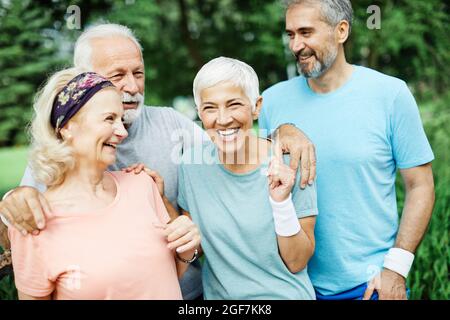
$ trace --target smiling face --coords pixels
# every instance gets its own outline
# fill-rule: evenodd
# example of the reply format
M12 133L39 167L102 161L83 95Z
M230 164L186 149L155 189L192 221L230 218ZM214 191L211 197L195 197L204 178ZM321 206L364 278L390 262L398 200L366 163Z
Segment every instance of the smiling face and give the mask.
M99 167L106 167L115 163L116 159L116 146L126 138L128 134L122 123L123 109L119 92L114 87L109 87L101 90L94 95L67 124L64 128L61 129L61 134L72 148L76 163L84 162Z
M289 38L289 46L297 61L299 73L308 78L317 78L324 74L334 63L338 54L339 44L335 35L335 29L323 20L321 14L319 5L298 4L293 6L286 11L286 33Z
M133 41L125 37L116 37L100 38L91 40L92 55L91 58L93 71L98 73L111 81L122 94L123 107L125 111L125 122L131 123L137 115L136 110L140 108L144 102L145 79L143 58L140 50Z
M203 123L205 129L220 151L227 154L235 154L243 149L246 143L247 137L251 135L251 130L253 125L253 121L257 119L263 98L259 97L256 103L256 108L252 112L252 106L250 101L242 89L230 82L226 81L205 89L200 92L200 98L199 115Z

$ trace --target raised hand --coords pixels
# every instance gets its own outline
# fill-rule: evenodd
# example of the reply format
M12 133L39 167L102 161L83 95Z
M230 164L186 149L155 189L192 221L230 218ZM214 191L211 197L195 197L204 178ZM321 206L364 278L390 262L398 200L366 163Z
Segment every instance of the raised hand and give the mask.
M284 124L279 127L274 136L278 152L290 153L290 167L296 171L300 163L301 174L300 187L305 188L307 184L312 185L316 177L316 154L314 145L304 132L290 124Z
M280 158L276 156L271 161L269 165L268 173L269 193L272 199L277 202L281 202L287 199L289 196L295 183L296 171L284 164Z

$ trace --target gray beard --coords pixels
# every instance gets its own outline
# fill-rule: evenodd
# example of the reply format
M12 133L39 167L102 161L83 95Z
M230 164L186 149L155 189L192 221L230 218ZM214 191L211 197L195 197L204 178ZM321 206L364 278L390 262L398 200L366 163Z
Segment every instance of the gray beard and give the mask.
M138 118L142 111L143 105L143 103L139 103L139 104L136 109L133 109L125 110L123 116L123 123L126 125L131 125L133 121L134 121Z
M313 67L310 71L302 70L302 66L298 61L297 63L297 67L299 74L305 77L306 78L317 78L319 77L325 72L329 69L336 59L338 51L336 50L331 50L327 52L329 53L324 57L324 59L323 63L316 58L316 60L314 63Z

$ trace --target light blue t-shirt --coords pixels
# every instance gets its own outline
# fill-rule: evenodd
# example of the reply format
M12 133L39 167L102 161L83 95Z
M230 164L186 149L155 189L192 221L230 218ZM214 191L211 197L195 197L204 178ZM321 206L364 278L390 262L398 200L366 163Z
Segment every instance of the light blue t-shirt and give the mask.
M178 205L190 213L193 220L198 226L202 236L202 246L205 256L202 274L202 279L205 299L315 299L315 294L306 269L294 274L287 269L279 254L277 240L269 198L268 182L266 174L269 163L263 164L253 171L243 174L236 174L229 171L220 163L217 150L211 141L200 147L186 151L183 157L183 162L179 167ZM300 191L297 182L291 194L299 218L318 214L315 186ZM192 161L195 155L203 157L203 164L196 164Z
M317 190L319 214L315 230L316 244L315 253L308 266L308 271L315 289L323 295L337 294L362 284L381 269L385 254L394 244L398 228L398 217L395 188L396 170L418 166L432 161L434 156L423 129L417 105L405 82L364 67L355 66L351 77L342 87L328 94L317 94L312 91L304 77L298 77L275 85L263 92L263 106L259 121L260 128L270 131L285 123L295 123L315 143L317 158Z

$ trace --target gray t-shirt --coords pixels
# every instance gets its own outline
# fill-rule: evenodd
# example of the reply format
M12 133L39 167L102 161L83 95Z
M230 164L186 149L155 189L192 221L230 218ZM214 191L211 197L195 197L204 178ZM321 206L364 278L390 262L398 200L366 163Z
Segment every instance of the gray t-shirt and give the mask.
M108 170L115 171L136 163L143 163L149 168L158 172L164 179L166 197L177 209L178 183L177 170L180 163L183 150L187 150L199 141L200 145L205 139L209 139L206 133L195 123L180 113L169 107L143 107L142 113L127 130L129 135L118 147L116 164L111 166ZM201 267L198 261L190 266L181 280L180 283L184 299L192 299L198 297L202 293L201 274ZM45 191L46 187L37 183L33 177L31 170L28 165L20 185L36 186L41 192Z

